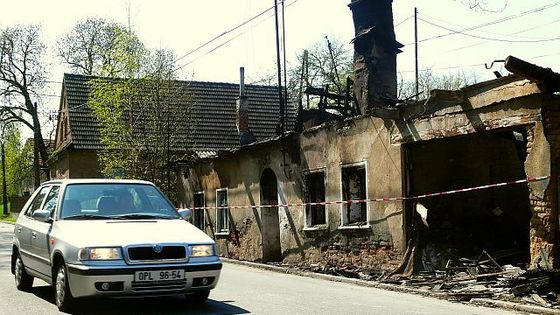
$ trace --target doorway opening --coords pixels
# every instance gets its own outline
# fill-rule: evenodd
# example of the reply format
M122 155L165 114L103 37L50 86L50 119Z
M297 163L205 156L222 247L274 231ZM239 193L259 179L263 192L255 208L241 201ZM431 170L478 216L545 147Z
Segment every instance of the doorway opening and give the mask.
M274 172L269 167L263 171L260 180L260 194L261 204L266 207L261 207L262 237L263 262L276 262L281 261L282 257L281 253L280 234L280 227L278 207L278 187L277 178Z

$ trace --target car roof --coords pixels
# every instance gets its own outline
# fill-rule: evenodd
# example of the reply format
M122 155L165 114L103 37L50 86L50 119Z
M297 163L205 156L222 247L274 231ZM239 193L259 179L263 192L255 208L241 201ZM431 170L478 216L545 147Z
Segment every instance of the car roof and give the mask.
M122 179L107 179L92 178L88 179L57 179L48 181L41 184L41 185L62 184L60 185L77 184L143 184L154 185L152 182L140 180Z

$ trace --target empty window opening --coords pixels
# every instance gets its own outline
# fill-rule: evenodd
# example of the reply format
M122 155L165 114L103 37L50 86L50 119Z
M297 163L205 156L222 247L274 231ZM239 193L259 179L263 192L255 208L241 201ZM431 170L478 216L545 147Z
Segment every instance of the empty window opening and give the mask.
M361 165L343 166L341 170L342 188L342 197L344 201L363 200L367 199L366 174L365 164L359 164ZM342 225L363 225L367 224L367 202L350 202L342 205Z
M229 233L228 223L229 225L229 215L228 200L227 189L220 189L216 191L216 192L217 222L217 233Z
M306 225L309 226L326 225L326 217L325 206L324 204L318 205L309 205L309 203L321 203L325 202L325 176L324 171L317 171L304 174L305 188L305 200L307 204L305 209L306 213Z
M198 228L202 230L204 230L205 226L205 199L203 191L198 193L195 193L193 197L193 205L194 207L192 217L192 223Z

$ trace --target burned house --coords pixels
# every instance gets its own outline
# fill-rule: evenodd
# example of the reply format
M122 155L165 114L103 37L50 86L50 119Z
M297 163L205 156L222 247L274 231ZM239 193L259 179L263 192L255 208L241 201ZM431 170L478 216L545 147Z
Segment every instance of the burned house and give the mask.
M558 267L558 187L556 171L559 160L560 122L559 75L549 70L511 57L505 62L510 75L452 91L434 90L425 100L399 105L393 92L396 80L394 59L400 48L390 31L382 35L380 25L392 25L391 1L357 0L350 3L356 25L355 95L363 114L342 120L336 120L264 141L258 141L234 150L199 159L181 170L179 193L183 205L194 208L198 226L216 239L221 255L243 260L350 266L379 271L418 264L424 269L439 268L450 257L469 257L485 250L501 261L525 265L547 264ZM355 9L365 5L378 15L372 19L359 16L365 12Z

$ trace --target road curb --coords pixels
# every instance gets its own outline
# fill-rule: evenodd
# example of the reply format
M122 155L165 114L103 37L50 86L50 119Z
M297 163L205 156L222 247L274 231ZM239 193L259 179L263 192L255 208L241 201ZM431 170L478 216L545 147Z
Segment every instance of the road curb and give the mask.
M511 302L505 301L488 299L484 298L473 298L470 302L471 304L483 306L488 306L511 310L526 312L533 314L560 314L560 310L551 309L534 305L529 305Z
M363 286L404 293L411 293L439 298L443 298L445 294L439 292L435 292L427 290L407 287L383 283L352 278L330 275L299 270L291 268L274 266L259 263L243 261L221 257L222 261L235 264L242 265L259 269L271 271L280 273L289 274L330 281Z
M330 281L375 288L391 291L405 293L409 293L446 300L447 295L445 293L390 284L364 280L304 271L286 267L273 266L261 263L250 262L220 257L223 262L246 266L279 273L289 274ZM474 298L470 300L471 304L480 306L491 307L524 312L535 314L560 314L560 310L505 301L480 298Z
M15 222L1 221L0 220L0 224L2 224L15 225Z

